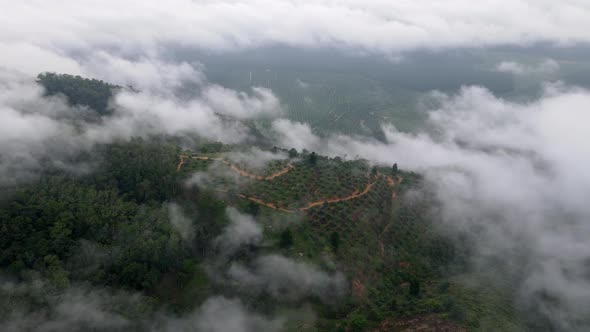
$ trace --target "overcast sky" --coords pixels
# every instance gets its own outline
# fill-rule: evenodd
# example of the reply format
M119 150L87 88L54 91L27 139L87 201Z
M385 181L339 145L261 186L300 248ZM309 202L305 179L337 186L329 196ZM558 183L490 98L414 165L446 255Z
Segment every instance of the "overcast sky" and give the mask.
M81 71L79 61L70 59L71 54L82 54L99 50L121 54L155 57L165 48L171 45L181 45L221 51L226 51L277 43L305 47L327 46L390 54L421 48L474 47L505 44L524 45L536 42L548 42L564 45L590 41L590 2L583 0L497 0L493 1L451 0L430 1L422 0L343 0L339 1L313 0L196 0L143 1L133 0L41 1L24 0L5 2L0 13L0 62L2 66L17 68L31 73L49 69L75 73Z

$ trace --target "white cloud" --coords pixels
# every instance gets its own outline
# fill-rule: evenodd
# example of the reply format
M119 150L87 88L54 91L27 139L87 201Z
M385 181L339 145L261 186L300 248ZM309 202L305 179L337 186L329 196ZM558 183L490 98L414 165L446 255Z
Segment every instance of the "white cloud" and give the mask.
M191 314L181 318L175 319L168 318L163 328L156 328L152 331L186 331L209 332L254 332L263 331L268 332L279 331L283 331L284 319L280 318L268 318L250 311L243 305L241 301L234 299L229 299L220 296L210 298L202 304L200 308Z
M175 74L174 65L154 62L140 64L156 69L153 76L145 79L141 74L135 77L123 73L121 77L130 77L130 81L157 82L160 74L167 70L169 74L162 74L165 85L150 85L154 89L140 92L122 91L117 93L112 103L113 115L91 123L82 121L90 110L69 106L62 97L44 97L44 91L31 76L12 71L0 71L0 150L0 184L27 179L41 167L40 160L62 165L67 157L88 149L98 143L108 143L118 139L128 139L135 136L147 136L155 134L190 135L227 143L244 142L249 136L249 128L239 120L280 115L280 105L277 98L267 89L257 89L251 94L224 89L222 93L206 93L187 100L175 97L168 87L174 88L177 81L186 77L182 72L192 73L192 70L178 69ZM204 82L200 87L206 91L222 89Z
M75 112L60 98L42 98L43 90L31 80L19 74L0 71L0 185L30 177L29 173L38 168L41 160L55 154L57 160L61 157L60 151L71 148L76 145L75 139L69 140L75 135L74 128L68 118L68 111Z
M287 154L281 151L277 151L277 154L270 151L262 150L256 147L253 147L248 150L241 152L231 152L226 154L225 157L229 159L233 162L247 165L248 168L255 169L261 169L267 167L270 162L280 160L284 160L288 158Z
M0 42L8 44L25 43L46 49L71 50L115 49L124 54L144 54L151 57L164 47L173 44L223 50L279 43L296 46L343 46L385 53L393 53L420 48L460 47L512 44L517 45L542 41L561 43L588 42L590 38L586 32L590 24L590 6L586 1L568 0L558 2L547 0L504 0L482 3L465 0L450 0L442 2L425 1L347 0L332 1L326 0L246 0L242 1L228 0L206 1L172 0L165 3L148 3L131 0L113 1L63 1L51 3L27 0L6 4L0 18ZM527 20L521 19L524 12Z
M279 115L281 109L279 100L274 95L271 90L265 88L257 87L253 88L253 92L252 97L243 92L239 92L216 85L210 85L202 93L203 98L217 113L228 115L238 119L244 119L262 117L274 117Z
M143 57L134 61L114 56L101 50L82 62L82 69L85 74L91 77L98 77L108 82L124 86L131 85L136 89L161 93L177 89L188 83L200 84L205 81L204 75L198 70L201 68L185 63L176 64L164 62L156 58L155 59Z
M310 84L301 80L302 79L297 78L296 81L297 85L302 89L305 90L309 88Z
M308 296L316 296L325 302L332 303L344 295L346 287L345 277L341 273L329 274L313 266L302 262L298 262L280 255L269 255L256 258L250 268L239 263L233 263L228 271L229 278L245 290L251 292L265 292L284 301L296 301Z
M50 71L67 73L75 75L81 74L81 69L79 63L66 55L59 54L54 50L33 44L22 42L16 42L12 43L0 41L0 47L3 51L0 54L0 68L18 71L34 76L42 72Z
M44 332L89 330L98 331L123 331L136 330L160 332L164 331L233 332L284 331L285 317L269 317L256 313L245 306L240 300L217 296L210 297L193 311L179 316L162 312L156 313L150 312L151 308L146 303L147 299L138 293L116 292L106 289L91 288L87 286L76 285L59 292L47 290L47 285L39 281L28 283L23 282L18 284L2 281L0 285L0 293L7 298L33 297L43 303L47 303L47 307L41 306L26 306L22 301L6 300L12 304L3 311L2 326L6 331L40 331ZM121 312L142 315L135 320L126 318Z
M133 136L142 136L161 133L168 134L193 134L209 139L229 143L239 142L247 138L248 134L247 129L243 124L231 119L222 119L211 106L201 99L196 99L185 101L174 98L146 93L123 92L116 95L113 103L116 110L115 115L107 119L101 124L97 126L89 126L85 136L94 141L103 141L108 142L115 138L127 139Z
M128 307L137 305L140 300L140 296L123 293L113 293L98 289L90 289L83 287L70 287L57 294L53 291L49 290L47 285L40 281L16 284L2 280L0 286L0 293L7 298L14 298L32 296L47 304L47 308L41 308L34 306L30 307L14 301L7 309L2 318L2 325L4 329L11 331L58 331L88 329L116 331L124 330L130 326L130 322L114 309L116 304Z
M192 220L184 215L181 207L177 204L173 203L168 203L168 213L170 222L173 227L178 233L183 240L190 243L194 238L195 234Z
M535 65L528 65L513 61L504 61L499 63L496 67L496 71L511 73L515 75L524 75L547 74L551 74L557 72L560 68L559 63L551 59L547 59L542 62Z
M228 208L226 212L230 220L230 224L224 229L222 234L215 239L214 242L221 251L221 254L224 258L234 253L243 246L259 244L263 237L262 227L256 223L252 216L240 213L236 210L232 208Z
M278 119L273 121L271 126L276 140L282 147L289 148L294 148L300 150L305 148L313 150L319 145L321 141L320 138L315 135L309 125L304 123L296 122L286 119Z

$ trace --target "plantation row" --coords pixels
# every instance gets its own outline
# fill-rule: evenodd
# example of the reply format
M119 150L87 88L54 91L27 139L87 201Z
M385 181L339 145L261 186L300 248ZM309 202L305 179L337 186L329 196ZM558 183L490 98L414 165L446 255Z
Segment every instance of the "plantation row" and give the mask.
M320 208L325 205L332 205L348 201L357 200L372 193L385 184L386 191L380 190L381 194L386 200L396 196L393 190L395 183L392 177L383 175L375 169L370 170L366 163L357 161L353 162L342 161L338 159L320 158L312 163L298 158L269 162L271 171L258 169L254 170L247 169L248 164L244 162L235 164L221 157L212 157L195 155L190 157L183 155L179 164L179 168L184 167L191 171L206 171L210 180L208 184L218 191L233 193L244 199L272 209L287 212L305 211Z

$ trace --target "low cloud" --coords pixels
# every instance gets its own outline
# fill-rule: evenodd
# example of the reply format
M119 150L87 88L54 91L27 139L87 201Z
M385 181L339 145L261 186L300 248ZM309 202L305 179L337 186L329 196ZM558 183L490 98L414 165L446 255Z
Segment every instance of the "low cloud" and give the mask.
M284 160L288 158L287 154L281 151L277 151L276 153L259 149L260 148L253 147L246 151L242 152L231 152L224 155L233 162L246 165L248 168L259 169L266 167L270 162Z
M275 318L263 316L250 310L238 299L230 299L220 296L212 296L190 313L179 316L168 313L152 311L146 303L148 299L138 294L118 292L78 285L72 286L62 291L47 290L47 285L40 281L15 283L4 281L0 285L0 291L7 306L9 300L14 300L0 314L0 323L6 331L31 331L46 332L90 330L95 331L127 331L131 330L154 331L171 331L223 332L230 331L242 332L275 331L283 331L285 319L281 317ZM37 303L43 303L47 306L35 307L20 306L18 298L36 298ZM128 314L134 318L125 318Z
M523 64L518 62L512 61L504 61L499 63L495 68L497 71L509 73L516 75L546 75L553 74L559 71L560 67L559 63L552 59L548 59L536 64Z
M0 290L4 300L31 297L46 305L36 308L21 307L16 300L0 317L0 322L7 331L34 331L47 332L68 330L72 331L86 329L93 329L99 331L122 331L132 324L117 311L122 306L131 307L139 303L141 297L120 292L113 293L102 290L73 286L61 292L47 289L47 285L40 281L25 283L15 283L4 281L0 284Z
M189 243L193 240L195 235L192 220L185 215L179 205L174 203L168 204L169 219L171 224L181 237L184 241Z
M434 94L440 106L429 113L428 130L416 134L400 133L392 126L384 126L386 142L340 135L325 138L309 137L310 128L304 124L281 121L279 137L283 137L283 144L289 143L333 155L357 155L385 165L398 163L402 169L418 171L424 173L426 186L434 192L442 207L435 216L446 231L469 235L477 247L473 263L481 270L512 282L516 301L525 312L544 315L555 329L566 330L582 329L589 314L586 304L590 301L590 282L588 266L590 247L587 240L590 235L590 210L586 201L590 194L590 148L587 124L590 120L590 91L551 84L539 100L524 104L510 102L496 97L481 87L465 87L456 95ZM295 142L289 141L302 131L309 134Z
M296 81L297 84L300 88L305 90L309 88L310 84L301 80L302 79L297 78Z
M243 92L239 92L216 85L212 85L203 90L202 97L217 113L227 115L239 119L246 119L266 117L274 117L278 116L281 109L279 100L274 95L270 89L258 87L252 88L252 97Z
M339 273L329 274L311 265L302 262L298 262L280 255L268 255L257 258L248 266L238 263L234 263L227 272L229 279L247 292L266 293L282 301L296 301L309 296L315 296L327 303L332 303L345 295L346 283L345 277Z
M263 231L261 226L257 224L255 220L250 216L239 212L233 208L228 208L226 212L230 220L230 224L224 229L221 235L214 240L215 245L220 249L222 257L226 257L234 253L244 246L251 245L255 245L260 243L263 237Z
M212 140L228 143L237 143L247 139L248 135L248 128L242 123L234 119L228 119L220 117L211 106L200 99L185 101L146 93L122 92L115 97L113 104L116 111L114 115L104 120L102 124L88 126L85 135L90 141L109 142L115 139L128 139L135 136L148 136L154 134L183 135L195 135Z
M576 0L556 2L532 0L502 0L482 4L467 0L450 0L443 3L431 2L366 1L354 0L335 1L321 0L303 0L295 2L286 0L251 0L238 2L231 0L204 1L172 0L164 4L144 4L129 0L90 2L63 1L58 4L28 0L6 5L0 20L0 42L10 43L9 50L16 41L40 47L50 52L54 49L90 53L98 48L133 55L140 49L149 55L171 45L178 45L223 51L262 46L276 43L300 47L342 47L370 52L393 53L425 48L470 47L511 44L516 45L538 42L562 44L590 41L587 31L590 13L587 3ZM522 13L526 13L526 24L522 19ZM276 25L278 17L282 23ZM64 12L69 19L63 19Z
M320 146L322 140L314 134L309 124L297 122L286 119L278 119L273 121L271 126L274 133L275 139L278 144L284 147L291 147L300 150L307 148L312 150Z
M48 71L66 73L74 75L78 75L82 74L82 70L78 61L56 50L49 49L43 46L22 41L10 42L6 41L4 42L0 40L0 47L4 50L0 56L0 70L11 70L26 74L30 76L35 76L40 73Z
M215 279L221 280L228 286L234 287L247 294L267 294L280 301L290 302L297 301L311 297L315 297L326 303L333 303L344 296L347 288L347 283L344 275L338 272L328 273L310 264L276 254L268 255L255 255L250 262L240 261L242 262L232 261L230 256L234 254L248 246L261 246L263 238L263 229L251 216L239 213L236 209L228 208L227 212L230 222L219 237L214 240L214 244L220 249L220 254L210 272L215 275Z
M203 303L200 308L188 316L176 319L169 319L161 326L152 331L168 331L172 332L181 331L214 332L255 332L262 331L266 332L283 331L284 319L280 318L269 318L249 311L238 299L228 299L224 297L212 297Z
M202 67L198 64L189 64L185 62L179 63L169 63L161 60L156 57L152 58L144 57L135 60L131 60L113 55L104 51L94 53L89 57L80 60L83 74L90 77L96 77L111 83L123 86L131 86L136 89L146 92L165 94L172 92L188 84L198 85L203 84L206 80L201 71ZM50 70L49 68L45 68L37 72ZM72 73L68 71L59 71L70 74Z
M43 167L42 163L74 171L83 171L89 168L71 165L67 160L78 152L88 150L98 143L108 143L118 140L162 134L180 136L196 136L227 143L239 143L249 139L250 129L242 120L279 115L281 110L278 100L269 90L255 88L251 95L211 85L203 81L202 74L186 69L186 64L178 65L151 63L150 66L164 66L152 72L153 76L144 81L142 76L119 74L129 78L129 82L144 82L149 90L138 92L124 90L117 93L111 103L113 114L98 121L85 121L94 114L86 107L71 107L63 96L45 97L43 88L35 82L33 77L14 71L0 70L0 116L3 120L0 124L0 184L16 183L31 178ZM193 83L200 83L204 93L188 100L175 97L173 90L194 74L198 78ZM160 86L145 82L160 80L167 86ZM139 68L149 65L138 63ZM177 68L176 73L170 68Z
M79 143L72 137L76 137L74 116L79 110L68 106L64 100L58 97L43 98L43 89L29 79L17 73L0 71L0 116L2 120L0 124L0 185L27 179L32 174L42 167L42 163L50 161L65 163L66 150L78 150ZM79 115L83 116L83 110L80 110Z

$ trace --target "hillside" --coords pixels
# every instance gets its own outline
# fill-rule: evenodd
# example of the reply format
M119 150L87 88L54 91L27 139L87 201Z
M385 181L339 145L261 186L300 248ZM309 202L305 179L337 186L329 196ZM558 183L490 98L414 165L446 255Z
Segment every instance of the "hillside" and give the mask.
M92 171L80 174L48 165L39 180L14 188L6 188L0 206L0 265L10 280L22 286L0 290L0 320L14 322L19 313L45 321L64 319L64 305L77 296L96 298L95 305L128 323L118 326L109 325L100 330L142 330L161 327L160 316L180 317L219 296L240 299L248 310L264 317L281 316L288 331L389 331L439 327L441 331L508 329L520 327L510 302L497 290L465 287L465 247L450 240L437 226L431 211L433 202L421 187L422 177L395 165L379 167L362 160L331 158L312 152L195 141L190 149L181 149L179 137L159 136L97 145L89 152L78 155L75 162L92 164ZM109 100L95 101L95 94L63 88L74 78L59 75L40 82L57 88L47 93L64 95L77 104L98 107L101 114ZM98 85L97 98L106 98L112 85L92 80L91 86Z

